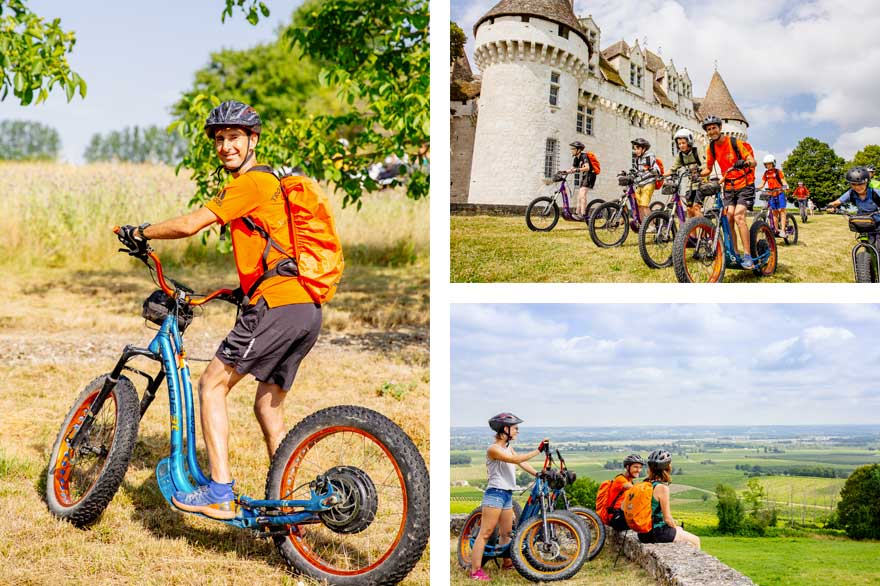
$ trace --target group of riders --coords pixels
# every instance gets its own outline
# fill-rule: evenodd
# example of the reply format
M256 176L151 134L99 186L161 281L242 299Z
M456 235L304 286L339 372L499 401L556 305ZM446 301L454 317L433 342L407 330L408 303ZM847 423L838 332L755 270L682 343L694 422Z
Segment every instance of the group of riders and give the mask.
M479 533L472 547L470 578L479 581L491 580L482 567L483 554L486 543L497 530L501 546L510 542L514 523L513 492L516 488L516 466L535 476L539 473L527 462L540 454L549 441L546 437L537 448L526 453L517 453L510 444L519 436L519 425L523 420L511 413L500 413L489 420L489 426L495 433L494 441L487 450L486 461L488 480L481 504L482 519ZM625 530L629 528L622 511L624 495L636 485L643 469L647 464L647 477L643 482L651 484L651 509L650 530L637 533L642 543L686 543L700 549L700 538L677 525L671 513L669 487L672 468L672 455L666 449L653 450L646 460L637 454L628 455L623 462L623 473L617 475L610 483L608 506L600 514L610 527L617 530ZM502 570L514 569L510 558L504 560Z
M749 228L745 213L753 207L756 195L755 176L756 162L753 148L749 143L722 134L722 120L718 116L710 115L703 119L701 124L710 141L702 161L696 148L693 133L687 129L680 129L674 136L678 153L672 166L664 172L647 139L639 138L632 140L632 170L635 175L634 196L641 218L648 216L658 177L667 178L685 168L689 171L690 186L685 199L688 218L702 215L703 198L697 188L699 181L709 177L717 162L723 178L723 208L731 226L737 226L731 232L734 249L740 254L737 236L742 243L743 268L750 269L754 267L750 247ZM832 209L849 202L856 206L860 214L876 215L880 223L880 180L874 180L874 166L851 168L846 174L846 180L850 187L840 198L829 204ZM763 158L764 170L760 187L768 196L768 206L775 218L780 236L785 236L787 227L786 208L786 193L790 188L773 154ZM579 172L583 176L578 193L576 212L582 217L586 215L588 200L587 192L595 183L596 158L594 154L587 152L584 143L577 141L569 143L573 160L569 173ZM811 210L810 193L802 180L792 192L800 209Z

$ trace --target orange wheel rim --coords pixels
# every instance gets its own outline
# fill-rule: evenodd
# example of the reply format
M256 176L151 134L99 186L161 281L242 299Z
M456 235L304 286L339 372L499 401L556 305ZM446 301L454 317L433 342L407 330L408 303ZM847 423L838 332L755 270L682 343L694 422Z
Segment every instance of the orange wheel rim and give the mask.
M365 530L352 534L344 534L332 531L321 522L292 526L287 538L296 550L312 565L329 574L340 576L350 576L368 573L383 563L395 550L403 535L408 511L408 496L403 474L396 460L387 447L368 431L348 426L333 426L314 433L298 445L288 461L281 480L280 498L302 500L309 499L308 482L334 466L345 465L357 467L368 475L374 484L378 495L378 508L374 519Z
M81 453L77 454L69 447L69 442L76 433L86 416L87 412L100 391L96 391L81 403L64 432L64 437L61 441L53 470L53 489L56 500L63 506L72 507L82 500L92 488L106 465L106 456L92 458ZM89 432L89 438L99 438L103 440L101 446L109 450L115 436L117 417L117 408L115 395L111 393L105 401ZM81 480L87 480L86 488L80 491L74 485ZM111 399L113 407L111 423L107 408Z

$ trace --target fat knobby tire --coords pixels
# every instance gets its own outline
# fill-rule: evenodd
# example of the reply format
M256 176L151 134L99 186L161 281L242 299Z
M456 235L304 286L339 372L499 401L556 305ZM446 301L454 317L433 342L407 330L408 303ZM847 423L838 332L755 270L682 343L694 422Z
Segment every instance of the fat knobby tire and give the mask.
M339 586L389 586L397 584L406 577L420 559L427 545L429 534L429 478L425 463L411 439L390 419L372 410L356 406L335 406L320 410L306 417L291 429L279 446L272 461L266 484L266 499L280 499L282 478L290 458L303 441L321 430L338 426L352 427L367 432L385 446L395 459L403 477L408 504L408 513L405 520L403 534L394 549L383 563L366 573L344 576L327 573L313 565L299 553L286 536L273 538L280 554L294 569L321 582Z
M874 260L872 254L864 250L856 253L854 262L855 278L855 283L870 283L875 282L875 277L873 264Z
M134 386L128 378L121 376L105 402L104 406L115 398L117 417L113 440L103 467L93 485L79 501L70 506L64 506L55 496L53 471L63 442L73 418L85 400L100 390L109 375L105 374L90 382L75 401L62 426L52 450L47 473L46 494L46 503L51 513L79 527L87 526L97 521L114 496L122 482L130 462L137 437L140 417L138 396Z
M528 546L523 543L532 529L530 525L536 523L540 525L542 521L540 515L523 521L518 528L511 543L511 559L516 570L526 579L533 582L547 582L565 580L575 575L582 567L586 561L589 549L589 535L586 531L583 521L571 512L560 511L546 513L548 523L558 522L568 527L577 534L580 546L574 560L563 569L558 571L544 570L545 566L541 564L535 564L535 558L528 551Z
M639 251L644 262L651 268L657 269L666 268L672 265L672 249L675 235L677 232L675 221L666 210L662 210L652 212L639 229L638 238ZM651 255L648 248L654 244L647 240L656 238L656 233L648 234L652 226L659 218L660 224L659 229L663 230L668 222L672 222L670 229L671 237L669 241L669 247L670 253L667 259L655 260Z
M538 197L528 204L525 216L527 227L532 231L538 231L547 232L552 230L558 223L560 215L560 211L558 206L552 198L548 197ZM537 227L532 221L531 217L536 205L540 203L546 203L551 205L551 211L552 219L550 223L547 227Z
M572 513L581 518L590 537L590 545L587 557L588 561L594 559L601 551L604 546L606 535L605 525L594 511L588 508L580 507L568 507L568 512Z
M471 531L475 523L481 525L482 510L482 506L478 506L468 515L458 540L457 554L458 562L461 568L466 569L471 568L471 561L470 557L465 557L463 551L465 542L469 542L471 535ZM513 529L515 529L522 512L522 508L517 501L513 500ZM497 525L487 541L486 547L497 544L499 537L499 531ZM498 560L501 558L495 557L488 557L484 555L481 562L483 566L493 560Z

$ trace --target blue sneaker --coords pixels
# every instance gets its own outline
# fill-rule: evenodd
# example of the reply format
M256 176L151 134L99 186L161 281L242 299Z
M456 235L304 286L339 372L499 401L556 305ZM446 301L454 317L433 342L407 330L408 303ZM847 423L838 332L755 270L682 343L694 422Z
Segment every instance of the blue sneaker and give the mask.
M745 269L751 269L756 268L752 258L749 254L743 254L741 266Z
M234 481L228 484L212 482L206 486L200 486L195 490L189 493L178 491L172 498L172 502L179 508L185 511L200 513L212 518L222 520L233 519L237 513L235 498L232 488Z

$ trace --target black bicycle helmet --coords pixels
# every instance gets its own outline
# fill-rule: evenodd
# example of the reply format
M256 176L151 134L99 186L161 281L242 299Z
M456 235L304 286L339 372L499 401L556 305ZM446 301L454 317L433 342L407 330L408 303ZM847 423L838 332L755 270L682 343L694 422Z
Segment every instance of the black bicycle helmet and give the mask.
M874 173L875 171L875 166L873 165L868 165L864 168L870 173Z
M718 125L719 127L723 125L722 120L718 116L714 115L707 115L703 120L701 124L702 128L705 130L707 126L712 125Z
M855 167L846 172L846 179L847 183L852 184L866 184L869 180L869 174L867 169L863 167Z
M631 145L642 147L646 150L651 148L650 142L643 138L637 138L631 141Z
M661 470L669 467L671 463L672 457L671 453L665 450L659 449L652 452L648 457L648 463L650 467Z
M631 454L624 459L623 464L624 468L628 468L631 464L640 464L644 466L645 462L643 458L638 454Z
M234 100L227 100L212 110L209 115L204 125L204 129L208 137L212 139L217 129L227 127L242 127L255 134L261 134L261 119L255 110L251 107L241 102Z
M497 433L506 433L504 429L510 426L517 425L524 421L511 413L501 413L491 418L488 422L491 429Z
M573 147L579 150L584 150L585 148L585 144L580 141L575 141L569 144L570 147Z

